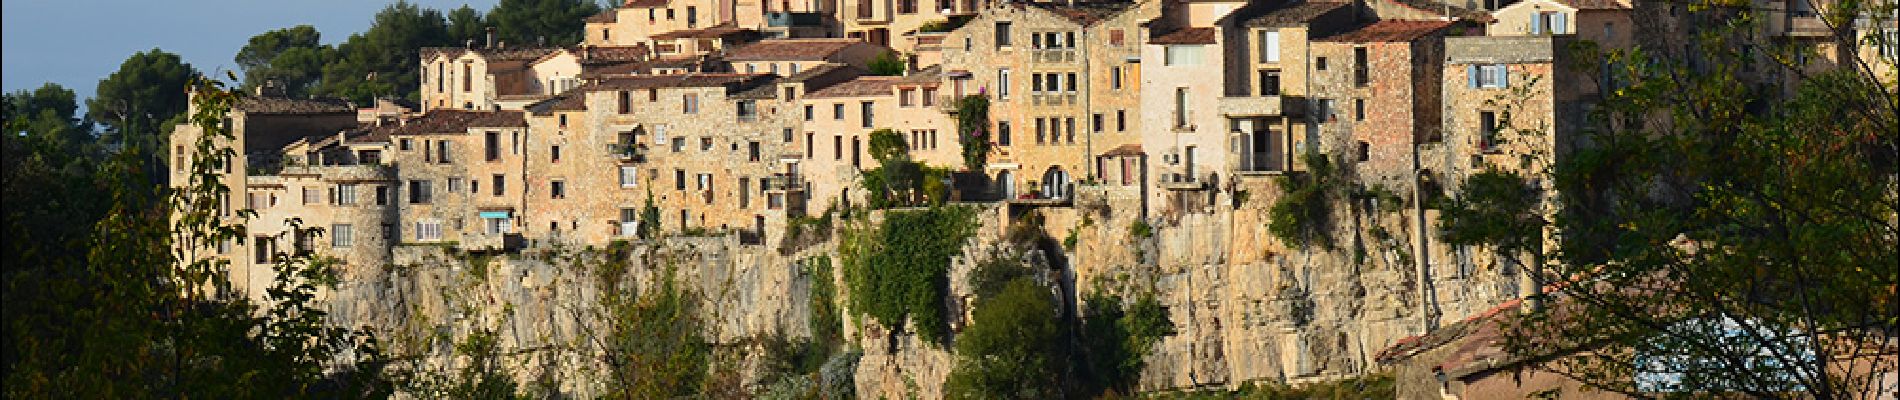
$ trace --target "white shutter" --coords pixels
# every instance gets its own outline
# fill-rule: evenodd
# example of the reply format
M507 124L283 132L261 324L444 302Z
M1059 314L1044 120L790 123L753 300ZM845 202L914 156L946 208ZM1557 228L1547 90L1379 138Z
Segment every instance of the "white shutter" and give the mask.
M1276 63L1280 61L1280 36L1278 31L1267 31L1264 38L1265 46L1265 61L1271 63Z

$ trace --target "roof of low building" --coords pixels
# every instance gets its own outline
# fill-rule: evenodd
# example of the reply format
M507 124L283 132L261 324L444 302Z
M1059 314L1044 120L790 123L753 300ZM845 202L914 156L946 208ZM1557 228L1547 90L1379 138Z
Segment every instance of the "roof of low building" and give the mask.
M696 38L700 39L711 38L720 38L732 35L748 33L754 30L739 27L731 23L727 23L702 29L695 29L679 30L658 34L650 37L655 40L667 40L687 38Z
M1439 32L1455 23L1449 21L1384 20L1335 35L1319 39L1315 41L1330 42L1364 43L1375 42L1407 42Z
M635 61L646 59L650 54L650 49L644 44L628 46L581 46L570 50L579 56L581 64L596 64Z
M904 82L904 77L892 76L861 76L854 79L822 88L807 94L807 98L859 97L883 95L889 95L893 93L893 88L897 85Z
M1080 2L1069 4L1050 2L1046 3L1038 2L1031 2L1030 5L1050 11L1083 26L1090 26L1096 23L1112 18L1122 12L1131 9L1134 2Z
M1141 144L1124 144L1107 151L1099 155L1102 157L1114 157L1137 156L1145 154Z
M1216 43L1216 32L1214 28L1210 27L1192 27L1179 29L1154 38L1150 40L1149 44L1176 45L1199 45L1212 44Z
M626 0L621 7L626 8L655 8L664 7L669 4L669 0Z
M613 23L617 22L618 10L617 8L609 8L595 15L587 17L583 22L590 23Z
M848 68L856 69L856 67L847 64L833 63L825 63L816 65L786 77L784 81L791 82L802 82L817 77L831 73L836 70Z
M764 40L729 50L723 57L729 61L821 61L855 46L873 46L858 39L845 39L823 38L821 39L776 39Z
M484 48L452 47L425 47L419 50L422 58L431 58L439 56L450 58L456 58L471 52L489 61L532 61L561 50L557 47L506 47Z
M1625 10L1633 8L1628 3L1618 0L1552 0L1555 2L1574 8L1581 10Z
M356 109L349 102L339 99L330 98L312 99L301 99L271 96L250 96L241 98L233 107L234 110L252 114L319 114L342 113L355 113Z
M540 116L552 115L553 112L562 111L582 111L586 109L585 100L585 94L592 86L582 86L564 92L554 97L528 105L525 109L535 115Z
M730 87L734 85L753 83L774 76L769 74L748 74L721 73L717 74L687 74L653 75L608 78L586 88L593 91L608 90L627 90L657 88L699 87Z
M1495 20L1490 13L1483 10L1475 10L1431 0L1390 0L1397 4L1409 8L1438 15L1462 19L1470 21L1488 23Z
M1345 9L1350 3L1330 1L1306 1L1275 9L1245 21L1245 26L1254 27L1273 27L1303 24L1338 10Z
M475 111L439 109L430 111L421 117L410 119L399 124L385 125L372 130L361 140L370 141L391 136L433 135L450 134L465 134L469 128L492 127L526 127L525 113L518 111Z

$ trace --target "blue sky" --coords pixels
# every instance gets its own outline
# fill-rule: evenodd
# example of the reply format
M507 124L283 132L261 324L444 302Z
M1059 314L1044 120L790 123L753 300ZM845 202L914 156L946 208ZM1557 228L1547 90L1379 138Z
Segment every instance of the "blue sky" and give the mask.
M232 58L251 36L268 30L305 24L316 26L326 43L335 44L367 28L374 14L394 0L6 0L0 3L0 69L0 88L7 92L36 88L48 81L76 90L81 100L90 97L99 80L114 72L126 58L137 52L158 48L177 54L200 71L211 72L236 69ZM500 0L409 0L421 6L446 11L466 4L485 12Z

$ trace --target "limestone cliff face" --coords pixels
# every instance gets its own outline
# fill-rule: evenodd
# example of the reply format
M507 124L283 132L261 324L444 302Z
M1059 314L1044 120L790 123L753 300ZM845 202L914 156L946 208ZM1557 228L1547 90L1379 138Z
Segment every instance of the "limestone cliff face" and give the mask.
M984 206L976 234L952 262L949 299L952 333L966 326L972 289L965 282L977 259L1015 255L1045 271L1072 313L1080 297L1092 290L1155 290L1178 331L1149 354L1140 389L1232 387L1246 381L1298 381L1342 377L1373 371L1371 356L1398 339L1517 295L1515 269L1477 251L1438 244L1429 236L1420 247L1417 208L1383 209L1372 202L1335 207L1333 248L1292 248L1267 234L1267 208L1274 200L1263 182L1241 182L1198 211L1152 216L1151 236L1140 236L1135 221L1144 220L1138 205L1115 204L1113 193L1081 191L1074 207ZM423 368L453 368L469 361L453 349L457 340L481 329L495 332L506 368L523 387L589 397L604 391L604 366L597 342L602 332L601 290L615 286L644 290L666 266L673 266L684 284L704 296L707 337L724 353L738 356L747 385L763 385L756 373L760 336L809 337L810 289L813 279L830 279L846 292L839 276L810 276L798 263L815 255L836 258L836 243L822 243L785 256L769 246L743 245L734 237L668 238L630 245L625 252L563 248L533 248L514 255L473 258L449 254L440 246L399 247L395 265L354 271L327 299L340 324L374 328L392 354L419 357ZM863 398L938 397L955 358L944 346L924 343L905 328L898 335L866 318L855 318L840 299L847 344L863 351L855 369L855 389ZM1041 215L1043 232L1056 242L1073 237L1073 248L1040 250L1008 242L1006 231L1023 213ZM620 275L594 266L607 257L624 257L629 267ZM1233 192L1257 193L1237 203Z

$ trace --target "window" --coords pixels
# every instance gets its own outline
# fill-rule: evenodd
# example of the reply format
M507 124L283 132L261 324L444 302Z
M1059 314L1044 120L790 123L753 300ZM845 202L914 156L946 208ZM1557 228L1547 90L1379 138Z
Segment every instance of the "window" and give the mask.
M1197 45L1167 45L1164 50L1164 65L1169 66L1188 66L1197 65L1201 64L1202 46Z
M701 173L696 175L696 190L700 190L709 191L713 189L712 175L709 173Z
M861 104L861 126L865 128L872 128L874 123L873 106L874 102L868 101L863 101Z
M314 188L302 188L302 204L315 204L322 201L322 197L320 191Z
M1126 131L1126 115L1125 110L1116 110L1116 121L1117 131L1120 132Z
M332 247L346 248L353 246L353 227L349 224L333 224L329 233L332 239Z
M805 132L805 141L806 147L803 157L809 159L816 159L815 150L815 133L811 132Z
M432 198L431 181L425 180L413 180L409 182L409 202L412 204L426 204L431 203Z
M619 182L622 187L636 187L638 184L638 168L634 166L619 166Z
M804 121L812 121L814 118L814 105L804 105Z
M676 169L674 174L675 178L675 189L681 191L686 190L685 178L686 180L686 175L685 171L680 169Z
M1075 119L1072 117L1068 117L1064 119L1064 124L1066 132L1066 137L1065 141L1069 144L1074 144L1075 128Z
M1010 124L1006 121L999 121L997 131L997 144L1000 146L1010 146L1011 140Z
M921 92L921 102L923 106L930 107L935 105L936 89L934 88L924 88Z
M658 88L650 88L647 90L648 98L648 102L652 103L654 102L658 102Z
M356 205L356 200L357 184L341 184L337 186L337 204L342 205Z
M755 120L758 115L756 103L751 100L741 100L736 103L737 117L742 121L748 121Z
M502 196L505 191L505 175L499 174L492 175L492 196Z
M1111 88L1115 90L1120 90L1123 86L1123 75L1121 66L1111 67Z
M685 137L673 137L671 143L671 150L675 153L682 152L685 146Z
M1035 144L1044 144L1046 140L1045 138L1046 124L1043 118L1038 117L1034 119L1035 123Z
M499 159L500 152L499 145L499 132L489 131L484 134L485 142L485 161L495 161Z
M1280 62L1280 33L1276 30L1268 30L1260 32L1259 57L1259 62L1264 63L1276 63Z
M834 114L834 120L844 120L845 116L845 108L844 104L840 103L835 103L833 108Z
M552 199L563 199L565 196L565 182L562 180L554 180L550 182L550 195Z
M686 93L682 95L682 112L688 114L694 114L698 112L697 93Z
M1031 74L1031 80L1032 84L1031 91L1032 94L1038 94L1044 91L1044 74Z
M761 147L759 142L751 141L747 143L749 161L753 162L757 162L761 161Z
M1276 96L1280 94L1280 70L1269 69L1259 71L1260 78L1259 81L1259 92L1261 96Z
M480 180L471 177L468 181L469 190L468 193L472 194L476 194L480 193L479 187L480 185Z
M1125 43L1124 35L1124 31L1120 29L1114 29L1109 31L1109 44L1113 46L1121 46Z
M465 63L463 64L462 79L462 91L465 92L472 91L472 65Z
M1354 99L1354 104L1355 112L1354 110L1355 121L1363 121L1365 118L1365 103L1364 99Z
M1358 87L1363 87L1367 86L1369 82L1368 61L1367 48L1359 47L1353 49L1354 77L1354 84Z
M1104 123L1105 121L1104 114L1100 113L1096 113L1092 115L1091 126L1093 132L1099 133L1104 131Z
M1176 129L1184 129L1190 127L1188 104L1189 93L1187 87L1177 87L1175 94L1175 108L1174 112Z
M1479 147L1481 151L1492 151L1496 149L1497 144L1497 136L1499 128L1497 118L1495 113L1491 111L1482 111L1479 118L1480 136Z
M843 143L841 135L834 135L834 160L843 160L843 149L842 145Z
M995 22L994 36L995 46L999 48L1011 47L1011 22Z
M1314 69L1318 71L1323 71L1327 70L1327 57L1316 57L1314 63Z
M1473 65L1467 66L1468 83L1468 87L1473 88L1502 88L1508 86L1508 70L1504 64L1492 64L1490 65Z
M408 151L412 150L412 146L413 144L412 139L405 138L398 140L398 144L399 150L404 151Z
M1333 109L1334 111L1334 104L1332 99L1320 99L1314 117L1316 118L1321 122L1329 122L1334 120Z
M998 69L998 99L1007 99L1010 91L1010 70L1006 68Z
M631 114L631 96L630 92L624 91L620 91L618 94L618 114Z
M912 107L916 105L914 101L915 89L904 88L906 89L900 89L899 93L900 107Z
M794 129L790 128L783 128L782 133L782 143L793 143L795 139Z
M1887 58L1889 62L1900 63L1900 29L1891 29L1886 29L1879 33L1880 39L1877 43L1879 53L1881 57Z
M559 162L562 157L561 147L558 145L552 145L550 148L551 162Z
M442 232L440 220L427 220L415 222L416 240L421 241L438 241L442 239Z
M1063 90L1069 93L1074 93L1077 91L1076 86L1077 78L1077 74L1073 73L1068 73L1066 76L1066 84Z
M861 167L862 165L862 140L858 137L854 136L852 142L852 146L851 150L852 154L852 164L854 168Z
M389 202L389 187L379 185L375 187L375 205L387 205Z
M1603 39L1606 41L1610 41L1614 40L1614 23L1610 22L1605 22L1603 25Z
M1536 15L1533 19L1531 27L1531 34L1535 35L1552 34L1562 34L1569 33L1567 26L1567 14L1556 12L1543 12Z
M1369 161L1369 151L1370 147L1368 142L1364 141L1357 141L1357 158L1359 162L1364 162Z
M272 252L270 248L272 244L273 238L268 236L256 236L253 241L254 255L254 262L261 264L270 263L273 257Z
M444 87L446 81L444 76L445 66L446 63L437 63L436 78L436 92L441 93L446 92L445 85Z

